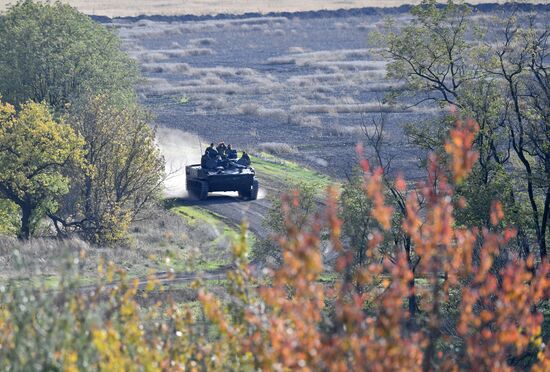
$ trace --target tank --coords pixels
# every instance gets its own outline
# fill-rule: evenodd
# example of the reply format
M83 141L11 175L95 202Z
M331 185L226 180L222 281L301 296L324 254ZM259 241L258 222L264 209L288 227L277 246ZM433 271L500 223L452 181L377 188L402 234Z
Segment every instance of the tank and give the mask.
M200 164L186 166L186 188L190 196L204 201L208 196L208 192L233 191L237 191L242 199L249 200L256 200L259 188L259 183L255 176L255 172L253 168L249 166L247 167L235 165L230 165L226 167L217 167L213 169L203 169Z

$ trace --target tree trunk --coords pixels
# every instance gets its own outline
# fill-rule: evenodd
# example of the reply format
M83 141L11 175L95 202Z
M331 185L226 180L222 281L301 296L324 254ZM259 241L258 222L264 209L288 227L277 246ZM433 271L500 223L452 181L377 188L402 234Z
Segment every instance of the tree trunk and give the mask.
M21 208L21 225L19 235L19 239L26 240L30 239L31 228L31 224L32 206L31 206L27 204L20 206Z
M414 326L415 318L418 308L417 300L415 291L415 273L416 265L412 263L412 258L411 245L412 245L410 237L405 237L405 250L406 252L408 265L413 275L411 280L408 283L409 292L408 301L408 308L410 316L411 321L411 325Z
M550 186L546 193L544 204L543 214L541 224L540 244L541 250L541 258L543 253L545 258L547 256L546 237L546 229L548 228L550 215Z

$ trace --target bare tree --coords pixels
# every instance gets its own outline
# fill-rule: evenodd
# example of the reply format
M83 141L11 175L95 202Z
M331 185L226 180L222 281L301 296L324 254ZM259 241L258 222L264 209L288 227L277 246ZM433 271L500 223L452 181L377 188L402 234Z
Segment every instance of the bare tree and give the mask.
M449 1L446 6L438 7L434 1L426 0L413 10L414 20L400 31L390 32L384 37L386 54L394 61L389 65L389 76L403 80L408 88L404 92L417 104L430 100L445 106L453 105L460 109L460 114L475 119L480 126L475 143L479 156L477 165L462 189L472 208L471 219L462 222L489 226L489 209L495 192L500 193L511 221L518 229L518 246L526 258L536 248L542 260L547 257L547 239L550 214L550 100L548 50L549 26L540 29L534 16L512 14L507 18L492 21L492 33L477 32L481 27L468 17L470 12L466 6ZM445 133L450 121L442 118L443 131L412 131L416 143L442 148L445 138L432 138L434 133Z
M503 44L494 52L498 61L497 67L490 72L504 82L508 111L506 122L514 152L522 165L530 208L530 212L541 259L547 258L547 247L546 238L550 208L550 81L548 60L549 52L548 41L550 29L537 30L534 25L534 18L530 17L528 27L522 27L514 16L506 22ZM537 201L537 194L543 198L542 204Z

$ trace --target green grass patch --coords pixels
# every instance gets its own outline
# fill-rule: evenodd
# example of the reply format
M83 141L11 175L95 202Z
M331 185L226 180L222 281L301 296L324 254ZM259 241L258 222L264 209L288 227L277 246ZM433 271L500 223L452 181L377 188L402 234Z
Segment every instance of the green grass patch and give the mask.
M0 283L4 284L9 283L14 286L24 288L31 288L51 290L58 290L62 283L62 279L60 275L37 275L23 278L0 278ZM72 279L80 286L91 285L95 283L97 278L89 276L79 275Z
M227 238L234 240L238 238L240 233L239 227L228 223L226 218L218 214L197 206L172 205L168 203L168 209L173 212L181 216L189 225L194 226L198 224L207 224L215 227L222 233L211 243L216 244L221 240ZM248 240L251 247L256 240L256 237L250 233L248 235Z
M201 261L197 263L197 264L193 266L193 269L197 271L213 271L222 267L227 266L228 262L221 260L211 260L207 261Z
M233 242L237 242L240 237L240 227L229 221L225 217L198 206L193 206L183 205L176 199L167 199L165 202L165 208L182 217L187 224L192 227L199 227L205 225L213 227L217 232L214 238L210 238L206 245L206 249L202 251L200 257L194 258L193 262L187 261L180 261L174 259L171 267L177 271L211 271L227 265L231 263L231 257L230 248ZM255 236L249 231L247 234L248 243L251 250L257 240Z
M188 96L184 95L176 99L176 102L181 105L186 105L190 102L190 98Z
M198 318L201 317L202 313L202 304L198 301L189 301L191 302L186 302L183 304L177 305L182 309L189 309L189 311L193 314L194 318Z
M318 281L322 283L334 283L339 277L340 276L336 273L332 272L323 272L319 277Z
M208 242L208 247L195 262L180 262L174 261L174 269L178 271L184 271L191 269L194 271L209 271L217 269L228 264L230 260L230 252L226 247L230 246L233 241L237 239L239 234L238 227L231 224L222 216L197 206L191 206L172 204L167 206L169 210L183 218L190 227L197 226L208 225L213 227L217 232L217 236Z
M283 182L290 185L301 184L318 188L320 193L324 193L325 189L331 185L339 185L335 180L328 176L294 162L275 157L275 156L262 152L258 154L251 156L252 165L260 178L265 178Z
M238 233L236 229L228 224L223 216L220 215L197 206L179 206L169 209L178 215L182 216L187 223L192 226L199 224L207 224L215 227L222 233L211 243L216 244L221 240L226 238L233 239L238 238Z
M231 226L226 222L226 218L218 214L197 206L178 205L180 206L171 207L170 210L175 213L183 217L183 218L189 225L193 226L204 223L216 227L221 231L221 235L216 239L218 240L226 236L234 239L238 234L236 228Z
M171 211L183 217L186 222L191 225L195 225L199 223L206 223L212 225L226 224L221 220L225 219L223 217L215 213L199 207L193 206L186 206L180 205L178 206L174 206L170 208Z

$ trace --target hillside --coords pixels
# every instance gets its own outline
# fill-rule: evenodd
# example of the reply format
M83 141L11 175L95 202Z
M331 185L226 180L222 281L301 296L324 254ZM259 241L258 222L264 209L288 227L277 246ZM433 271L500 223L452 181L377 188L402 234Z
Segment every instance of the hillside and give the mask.
M329 10L368 7L396 7L409 4L419 4L420 0L308 0L302 1L282 0L274 1L270 0L242 1L235 0L229 1L197 0L193 1L169 0L125 0L111 1L65 0L61 2L69 3L82 12L91 15L98 15L114 17L145 15L180 15L184 14L201 15L207 15L227 13L234 14L242 14L250 12L268 13L273 12L289 12L308 11L325 9ZM488 1L484 0L469 0L469 4L497 3L502 4L508 2L501 0ZM0 0L0 10L6 9L8 5L13 4L14 0ZM523 1L535 4L543 4L547 1L539 0Z

